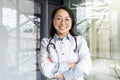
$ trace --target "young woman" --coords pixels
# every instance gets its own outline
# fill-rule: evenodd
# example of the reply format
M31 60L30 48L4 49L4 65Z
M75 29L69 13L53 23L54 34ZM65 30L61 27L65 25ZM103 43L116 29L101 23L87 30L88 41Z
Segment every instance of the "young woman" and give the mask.
M91 60L88 45L87 47L87 43L85 40L82 36L78 36L73 32L75 21L74 16L71 10L68 8L64 6L59 6L61 7L56 8L53 12L51 17L52 19L50 31L50 38L43 38L41 42L41 49L39 54L38 57L39 61L38 59L39 68L42 74L49 80L83 80L83 76L84 77L89 74L89 73L91 69Z

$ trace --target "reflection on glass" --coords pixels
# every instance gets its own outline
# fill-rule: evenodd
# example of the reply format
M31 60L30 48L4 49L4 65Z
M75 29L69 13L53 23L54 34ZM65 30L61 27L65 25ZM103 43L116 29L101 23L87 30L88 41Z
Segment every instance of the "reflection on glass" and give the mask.
M33 22L35 22L34 9L34 1L26 0L4 0L0 1L1 6L0 7L1 12L0 16L1 20L0 27L0 54L1 52L0 56L2 57L0 57L3 62L0 61L0 66L4 66L0 68L0 75L4 75L2 76L0 76L0 80L36 80L36 47L38 48L40 48L36 46L37 40L39 40L40 36L40 31L36 24ZM28 9L23 9L26 8Z
M81 0L73 1L75 0L70 0L69 3L66 1L64 1L66 6L67 4L74 12L76 19L76 29L75 29L78 34L78 35L82 35L85 37L88 42L90 48L91 56L93 60L93 69L90 76L85 80L100 80L98 79L105 80L119 80L120 78L120 41L120 21L120 8L119 10L120 4L119 6L120 1L118 0L93 0L79 1Z

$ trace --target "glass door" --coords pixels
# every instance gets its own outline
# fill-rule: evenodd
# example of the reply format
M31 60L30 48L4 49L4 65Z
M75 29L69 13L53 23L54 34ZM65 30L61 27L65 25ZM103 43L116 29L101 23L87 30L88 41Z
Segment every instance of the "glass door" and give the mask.
M41 23L40 14L41 6L34 2L34 0L0 0L0 60L0 67L1 65L0 74L0 80L36 80L36 57L37 51L39 51L40 32L40 21ZM39 10L38 8L39 5Z
M120 4L119 6L120 1L118 0L80 0L64 0L64 4L70 7L74 12L76 20L75 31L80 35L84 36L88 43L90 51L93 64L93 67L90 76L84 80L119 80L120 78L120 8L119 10Z

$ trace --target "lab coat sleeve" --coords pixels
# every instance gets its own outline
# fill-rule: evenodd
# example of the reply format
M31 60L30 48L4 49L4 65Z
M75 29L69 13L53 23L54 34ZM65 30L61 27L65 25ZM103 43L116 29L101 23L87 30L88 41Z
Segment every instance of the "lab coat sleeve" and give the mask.
M89 74L89 73L91 69L91 64L92 66L91 59L89 49L87 45L87 43L85 39L83 37L79 36L77 38L78 47L79 61L78 62L74 67L63 73L65 78L65 80L68 80L77 79L81 77L84 77Z
M47 49L48 41L50 41L46 38L44 38L43 40L42 38L41 45L40 53L38 55L38 66L41 72L44 76L48 78L52 78L55 77L55 73L57 70L58 65L55 63L50 62L45 58L49 56Z

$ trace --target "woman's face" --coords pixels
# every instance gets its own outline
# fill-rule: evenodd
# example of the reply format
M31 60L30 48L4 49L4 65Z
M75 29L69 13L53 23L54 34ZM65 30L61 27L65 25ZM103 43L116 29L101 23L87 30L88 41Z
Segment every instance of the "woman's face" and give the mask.
M53 20L53 24L56 30L57 30L57 34L61 37L62 37L66 36L69 32L69 30L70 30L72 25L72 21L67 11L63 9L59 9L56 13Z

